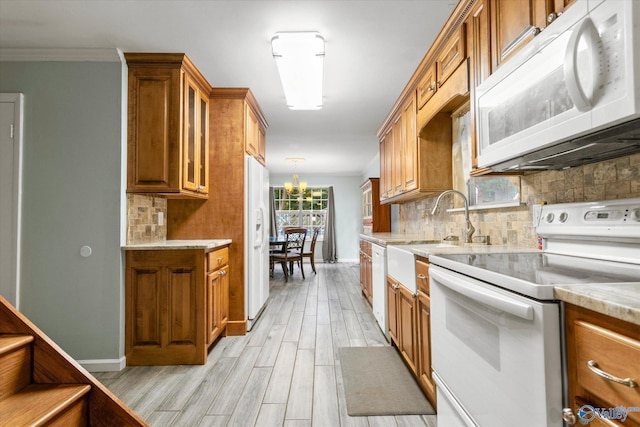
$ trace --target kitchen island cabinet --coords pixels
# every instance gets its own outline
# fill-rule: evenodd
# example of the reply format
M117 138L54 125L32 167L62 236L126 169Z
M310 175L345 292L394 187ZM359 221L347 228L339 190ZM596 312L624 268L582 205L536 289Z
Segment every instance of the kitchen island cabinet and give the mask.
M127 365L154 365L205 364L209 345L226 330L226 314L228 310L228 280L228 241L199 243L185 242L182 246L160 243L156 248L152 244L126 247L125 310L125 353Z
M128 69L128 139L127 192L155 194L173 198L207 198L209 166L209 98L211 86L185 54L179 53L125 53Z

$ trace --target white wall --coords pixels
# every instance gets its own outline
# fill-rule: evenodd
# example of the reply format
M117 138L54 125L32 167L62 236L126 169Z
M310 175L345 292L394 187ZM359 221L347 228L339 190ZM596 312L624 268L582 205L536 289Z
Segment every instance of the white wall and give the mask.
M308 186L334 187L337 244L337 256L339 262L359 262L359 235L362 230L361 203L361 192L360 187L364 180L359 176L310 176L303 173L298 173L301 180L306 181ZM275 175L271 174L270 179L270 186L283 186L285 181L291 181L293 175ZM321 245L317 243L316 252L321 251Z
M21 92L25 94L24 127L21 311L74 358L82 360L97 359L119 359L124 355L123 318L123 261L120 247L122 190L121 167L123 137L122 110L122 62L1 62L0 67L0 92ZM86 258L80 256L80 248L85 245L92 247L92 255Z

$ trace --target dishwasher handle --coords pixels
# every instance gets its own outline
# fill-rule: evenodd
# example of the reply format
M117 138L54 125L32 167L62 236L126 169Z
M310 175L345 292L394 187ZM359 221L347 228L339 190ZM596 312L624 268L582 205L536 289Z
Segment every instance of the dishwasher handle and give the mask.
M506 312L526 320L533 320L534 310L531 305L514 300L508 297L476 285L471 281L457 275L454 275L432 267L429 272L431 280L435 281L439 284L455 292L498 310Z

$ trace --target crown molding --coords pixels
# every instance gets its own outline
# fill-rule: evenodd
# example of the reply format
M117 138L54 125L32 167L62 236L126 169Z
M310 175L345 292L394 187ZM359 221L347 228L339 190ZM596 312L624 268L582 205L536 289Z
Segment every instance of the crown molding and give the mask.
M25 62L47 62L51 61L74 62L123 62L122 53L119 49L111 48L102 48L97 49L83 48L74 49L64 48L0 48L0 61Z

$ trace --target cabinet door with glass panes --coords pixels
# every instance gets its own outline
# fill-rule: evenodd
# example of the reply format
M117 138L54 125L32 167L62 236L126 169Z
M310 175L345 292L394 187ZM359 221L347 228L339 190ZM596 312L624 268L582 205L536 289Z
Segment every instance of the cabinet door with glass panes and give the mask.
M364 233L387 232L391 231L390 204L381 205L379 193L380 191L380 178L369 178L361 185L362 195L362 211L363 231Z

